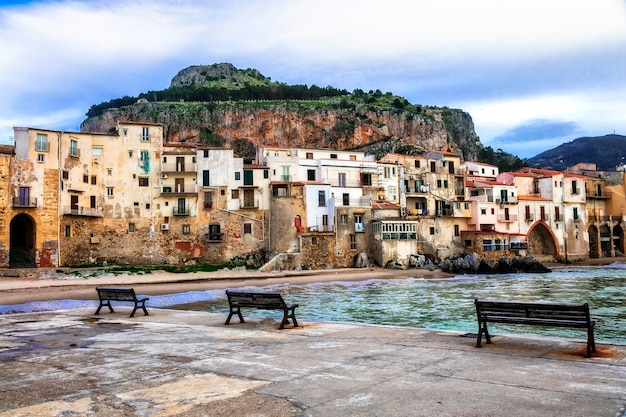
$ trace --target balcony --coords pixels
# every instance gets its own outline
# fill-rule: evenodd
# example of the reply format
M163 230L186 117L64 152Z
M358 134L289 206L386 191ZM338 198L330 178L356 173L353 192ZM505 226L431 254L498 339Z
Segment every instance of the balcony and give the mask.
M37 198L13 197L12 204L14 208L36 208L37 206Z
M526 215L525 216L525 221L530 222L534 221L534 215L532 214L528 214Z
M189 216L190 214L190 208L188 204L187 206L181 207L173 207L173 215L176 216Z
M184 164L172 163L165 163L161 165L161 172L166 174L171 173L188 173L197 174L197 163L185 162Z
M498 221L501 222L505 223L508 222L517 222L517 218L518 220L517 214L498 214Z
M454 216L454 210L450 208L446 208L444 209L437 209L436 212L436 216L439 217L450 217Z
M101 209L84 207L76 206L73 207L69 206L65 206L63 212L64 215L80 216L89 217L103 217L103 213Z
M255 199L256 200L245 200L240 203L240 209L258 209L259 205L259 200Z
M187 194L197 194L197 185L193 184L192 185L178 186L162 186L162 190L161 195L167 196L171 196Z

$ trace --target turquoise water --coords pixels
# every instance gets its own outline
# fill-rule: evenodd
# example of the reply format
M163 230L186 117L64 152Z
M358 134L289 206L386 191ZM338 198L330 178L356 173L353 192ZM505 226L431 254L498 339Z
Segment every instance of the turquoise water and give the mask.
M613 264L600 267L570 267L556 268L549 274L470 275L442 279L421 279L417 270L415 278L401 279L377 279L358 282L338 282L297 285L282 284L247 288L265 291L279 291L289 303L297 303L296 316L302 321L334 321L388 325L471 332L477 332L476 316L473 302L474 298L483 298L554 302L589 302L592 319L596 320L596 340L626 344L626 264ZM564 337L585 338L587 334L583 330L519 326L491 325L492 333L507 333ZM228 307L224 291L210 291L211 299L175 307L227 314ZM279 314L275 312L248 310L243 315L259 317L271 317Z

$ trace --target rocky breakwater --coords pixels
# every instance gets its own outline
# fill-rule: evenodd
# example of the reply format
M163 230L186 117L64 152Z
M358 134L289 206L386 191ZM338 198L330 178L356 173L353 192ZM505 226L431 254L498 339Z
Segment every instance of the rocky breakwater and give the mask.
M491 274L496 273L500 274L513 273L544 273L552 271L533 257L525 256L514 256L516 257L503 256L497 261L482 259L475 253L464 257L453 259L445 259L438 266L443 272L457 274Z

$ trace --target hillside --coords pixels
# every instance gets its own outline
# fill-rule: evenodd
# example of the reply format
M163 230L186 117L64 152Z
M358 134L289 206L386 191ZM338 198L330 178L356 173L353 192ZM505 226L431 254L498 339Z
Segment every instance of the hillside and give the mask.
M595 163L598 170L615 170L616 166L624 164L626 155L626 136L613 134L596 137L583 137L563 144L553 149L546 151L526 160L527 164L532 167L539 167L549 169L562 170L579 163Z
M367 92L357 89L351 93L337 88L286 84L274 81L253 69L240 70L227 63L189 67L180 71L165 90L142 93L137 97L124 97L92 106L87 113L88 117L81 125L81 131L88 132L110 131L115 128L117 120L158 122L164 125L166 142L187 142L232 148L239 157L253 157L255 145L363 150L381 156L388 152L420 154L430 150L446 150L459 152L466 160L475 160L483 148L475 132L471 116L461 110L412 104L402 97L376 90Z

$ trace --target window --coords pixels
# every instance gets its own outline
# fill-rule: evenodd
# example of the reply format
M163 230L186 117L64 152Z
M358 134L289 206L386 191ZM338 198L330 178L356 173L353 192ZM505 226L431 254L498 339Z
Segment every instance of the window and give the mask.
M149 178L147 177L139 177L138 180L138 185L141 187L148 187L149 185Z
M357 249L357 239L355 234L351 234L350 237L350 249L354 250Z
M204 158L208 158L209 156L209 150L203 150L203 156Z
M343 193L342 198L344 207L345 206L349 206L350 204L349 197L351 196L347 193Z
M127 137L126 136L128 135L128 130L127 128L123 128L123 136Z
M316 238L315 236L311 238L311 245L313 246L317 246L317 236Z
M146 203L145 207L147 211L148 210L149 210L151 206L149 203Z
M460 236L460 229L458 224L455 224L454 227L454 236Z
M113 187L107 187L107 196L111 196L110 197L114 195L113 189L114 191Z
M443 183L443 187L447 189L448 187L448 180L444 180Z
M415 168L420 168L421 164L419 160L415 160L414 163Z
M100 157L103 156L103 148L101 147L92 147L92 156L96 157Z
M572 180L572 194L578 194L579 192L579 190L577 186L577 182L574 180Z
M37 152L47 152L48 150L48 142L47 135L45 134L40 134L38 133L36 137L36 147L35 147Z
M345 187L346 185L346 173L338 173L338 186L341 187Z
M235 200L239 199L239 190L231 190L231 199Z
M483 251L487 252L489 251L493 251L492 240L488 239L483 239Z
M436 165L435 161L431 161L430 164L430 171L431 173L435 173L436 171Z
M464 246L467 247L471 247L472 245L472 241L470 240L464 240Z
M89 175L83 175L83 182L85 183L89 183Z
M320 207L324 207L326 206L326 202L325 191L321 190L323 191L318 191L318 206Z
M324 226L328 226L328 224L329 216L325 214L323 215L322 216L322 225Z
M79 153L78 144L76 140L71 140L70 143L70 156L75 157L79 157Z
M182 227L182 233L185 234L190 234L191 232L190 228L191 229L189 224L183 224Z
M344 225L348 223L348 215L346 214L341 214L340 217L340 224L344 224Z
M269 171L268 169L264 169L263 172L263 177L264 179L268 179L269 177Z
M67 180L69 177L69 172L67 170L63 170L62 173L62 179Z
M97 183L97 177L95 176L91 176L91 183L92 185L96 185Z
M578 220L579 218L578 212L578 208L577 207L573 207L573 218L574 220Z
M149 137L149 128L147 127L142 127L142 136L141 141L144 142L149 142L150 138Z
M128 233L134 233L136 231L136 227L135 223L129 223L128 226Z
M221 231L220 226L219 224L209 224L209 228L207 236L208 240L213 242L222 240L222 235Z
M361 184L367 186L371 186L372 184L372 174L368 173L362 173L361 176Z
M37 161L39 162L43 162L45 161L45 157L44 154L38 154L37 157Z
M486 208L480 208L480 211L481 215L486 215Z
M212 199L212 192L204 192L204 209L211 209L213 208Z
M96 207L96 196L90 196L90 208L95 209Z
M435 229L434 227L430 227L429 231L430 235L434 235L435 233Z
M355 227L355 231L358 232L365 232L365 218L363 214L355 214L354 217Z
M315 181L316 179L316 174L315 170L311 169L310 169L308 170L307 171L307 180L311 181Z
M525 219L528 220L532 220L531 212L530 207L531 206L526 205L525 208Z
M306 159L313 159L313 153L311 152L306 152Z
M202 185L205 186L209 186L210 184L209 178L210 180L209 174L209 170L203 170L203 176Z
M131 150L128 151L129 158L132 158L133 156L133 151Z
M71 227L70 225L66 225L65 228L65 237L71 237Z
M109 168L107 170L107 176L112 176L112 170L113 169Z
M252 223L244 223L243 226L243 233L246 234L252 234Z
M241 173L239 172L235 172L235 180L238 181L241 179Z
M437 187L438 188L442 188L442 181L441 179L437 179L436 183Z
M331 152L330 157L332 159L337 159L338 157L338 155L336 154L332 154Z

